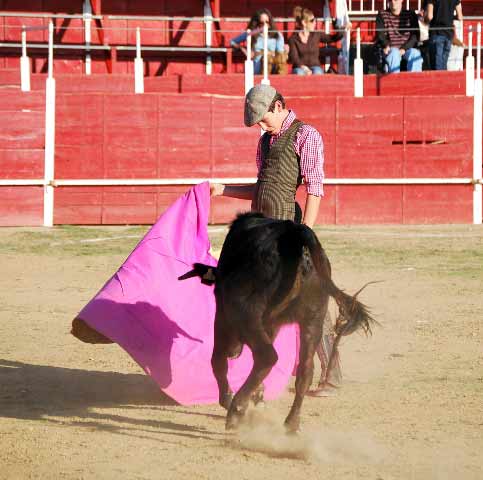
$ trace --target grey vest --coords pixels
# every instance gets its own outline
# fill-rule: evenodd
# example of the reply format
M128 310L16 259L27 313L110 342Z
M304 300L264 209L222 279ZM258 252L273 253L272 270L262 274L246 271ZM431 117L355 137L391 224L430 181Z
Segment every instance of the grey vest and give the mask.
M304 123L295 119L285 133L270 146L270 135L265 133L262 139L261 147L262 151L262 165L259 173L252 203L252 210L260 212L271 218L287 220L295 220L295 197L296 191L302 180L300 172L300 159L293 146L295 137L299 129Z

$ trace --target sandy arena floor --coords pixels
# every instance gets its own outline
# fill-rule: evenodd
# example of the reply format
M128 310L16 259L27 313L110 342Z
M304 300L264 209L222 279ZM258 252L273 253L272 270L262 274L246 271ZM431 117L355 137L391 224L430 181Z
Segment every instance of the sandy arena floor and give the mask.
M385 280L366 289L360 297L372 309L381 325L370 339L357 335L345 339L341 348L344 382L336 396L328 398L306 397L302 418L303 430L297 437L286 437L281 426L293 397L291 392L251 413L248 425L235 435L224 432L224 411L218 406L174 406L121 348L115 345L84 345L69 334L71 319L119 266L146 229L138 228L112 228L0 229L0 287L0 478L135 479L320 479L483 479L483 229L471 226L408 226L404 227L332 227L317 230L331 260L336 284L352 293L369 280ZM214 246L219 248L226 231L219 228L210 231Z

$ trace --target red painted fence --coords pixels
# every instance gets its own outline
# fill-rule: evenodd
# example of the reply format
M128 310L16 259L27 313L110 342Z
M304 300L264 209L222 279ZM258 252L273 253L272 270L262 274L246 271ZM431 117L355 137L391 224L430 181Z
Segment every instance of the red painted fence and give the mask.
M193 178L252 177L256 175L254 160L259 129L243 127L243 97L187 93L147 93L143 95L128 93L94 93L84 90L79 93L59 92L57 96L55 169L55 179ZM311 90L305 97L287 95L288 103L301 119L313 125L322 132L325 144L325 171L327 179L348 178L468 178L472 176L472 137L473 99L462 96L396 96L356 98L348 96L314 96ZM367 223L470 223L472 219L472 185L326 185L318 222L344 224ZM64 187L55 188L55 224L118 224L151 223L189 186L157 187ZM16 89L0 89L0 179L42 179L44 155L44 92L38 91L22 94ZM39 186L2 186L0 190L0 225L42 225L43 188ZM212 205L211 222L216 223L231 221L236 211L250 208L248 202L216 198Z

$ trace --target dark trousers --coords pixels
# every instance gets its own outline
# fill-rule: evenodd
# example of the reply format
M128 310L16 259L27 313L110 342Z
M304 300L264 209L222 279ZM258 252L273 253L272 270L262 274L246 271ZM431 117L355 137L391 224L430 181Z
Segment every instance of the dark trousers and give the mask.
M296 203L295 201L295 213L294 222L300 224L302 221L302 211L300 206L297 201Z
M451 39L445 35L439 35L435 34L430 36L428 44L431 68L433 70L447 70L447 65L452 43Z

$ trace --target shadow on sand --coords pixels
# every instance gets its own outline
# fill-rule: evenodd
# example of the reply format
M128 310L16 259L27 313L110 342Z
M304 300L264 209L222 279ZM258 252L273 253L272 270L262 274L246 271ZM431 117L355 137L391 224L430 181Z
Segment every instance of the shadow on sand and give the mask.
M15 361L0 359L0 417L68 424L130 435L134 431L154 431L146 429L160 429L162 433L187 437L213 439L210 435L218 433L184 424L180 424L158 417L170 415L170 409L161 407L177 406L176 402L162 392L149 377L143 374L125 374L113 372L92 371L30 364ZM125 410L132 411L136 406L153 409L153 419L135 418L118 413ZM185 408L182 413L190 414ZM115 413L107 410L116 409ZM102 412L94 411L101 408Z

